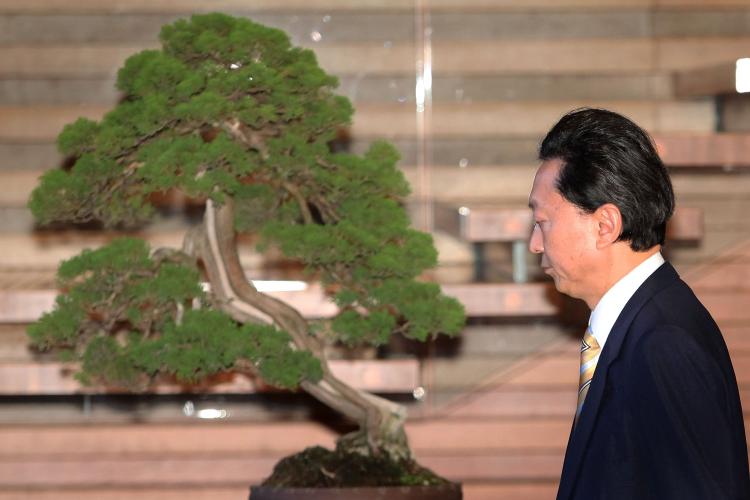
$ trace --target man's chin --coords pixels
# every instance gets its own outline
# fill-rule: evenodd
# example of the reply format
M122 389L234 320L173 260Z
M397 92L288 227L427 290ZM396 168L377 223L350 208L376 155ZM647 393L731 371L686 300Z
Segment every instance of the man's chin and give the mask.
M561 293L572 297L571 292L567 286L565 281L560 279L556 274L550 274L553 280L556 290Z

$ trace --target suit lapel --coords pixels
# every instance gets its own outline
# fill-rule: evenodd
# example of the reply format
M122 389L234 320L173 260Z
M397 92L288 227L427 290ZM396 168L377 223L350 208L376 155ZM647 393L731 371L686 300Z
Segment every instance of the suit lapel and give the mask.
M636 315L647 301L659 290L665 287L679 277L675 270L670 264L665 262L646 280L626 304L612 328L601 354L577 425L572 429L565 456L557 500L562 500L570 498L579 472L584 454L596 422L607 378L610 365L618 356L627 332Z

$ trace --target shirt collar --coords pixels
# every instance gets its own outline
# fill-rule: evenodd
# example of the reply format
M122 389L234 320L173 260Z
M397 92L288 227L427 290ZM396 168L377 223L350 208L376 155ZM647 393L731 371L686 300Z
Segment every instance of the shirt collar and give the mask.
M656 252L633 269L608 290L595 307L590 316L589 326L600 347L603 348L605 343L614 324L627 303L646 279L662 265L665 261L660 252Z

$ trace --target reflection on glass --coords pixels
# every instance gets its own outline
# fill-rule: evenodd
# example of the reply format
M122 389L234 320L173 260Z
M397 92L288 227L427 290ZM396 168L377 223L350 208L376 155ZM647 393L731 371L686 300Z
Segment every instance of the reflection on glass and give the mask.
M743 93L750 92L750 58L741 58L736 61L736 91L739 93Z

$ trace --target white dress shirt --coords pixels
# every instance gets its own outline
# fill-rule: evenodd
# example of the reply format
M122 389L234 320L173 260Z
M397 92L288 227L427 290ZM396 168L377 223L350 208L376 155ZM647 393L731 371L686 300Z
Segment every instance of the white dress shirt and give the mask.
M657 252L641 263L622 278L605 293L591 313L589 324L593 335L601 348L603 348L613 326L626 304L648 277L660 267L665 261L661 253Z

